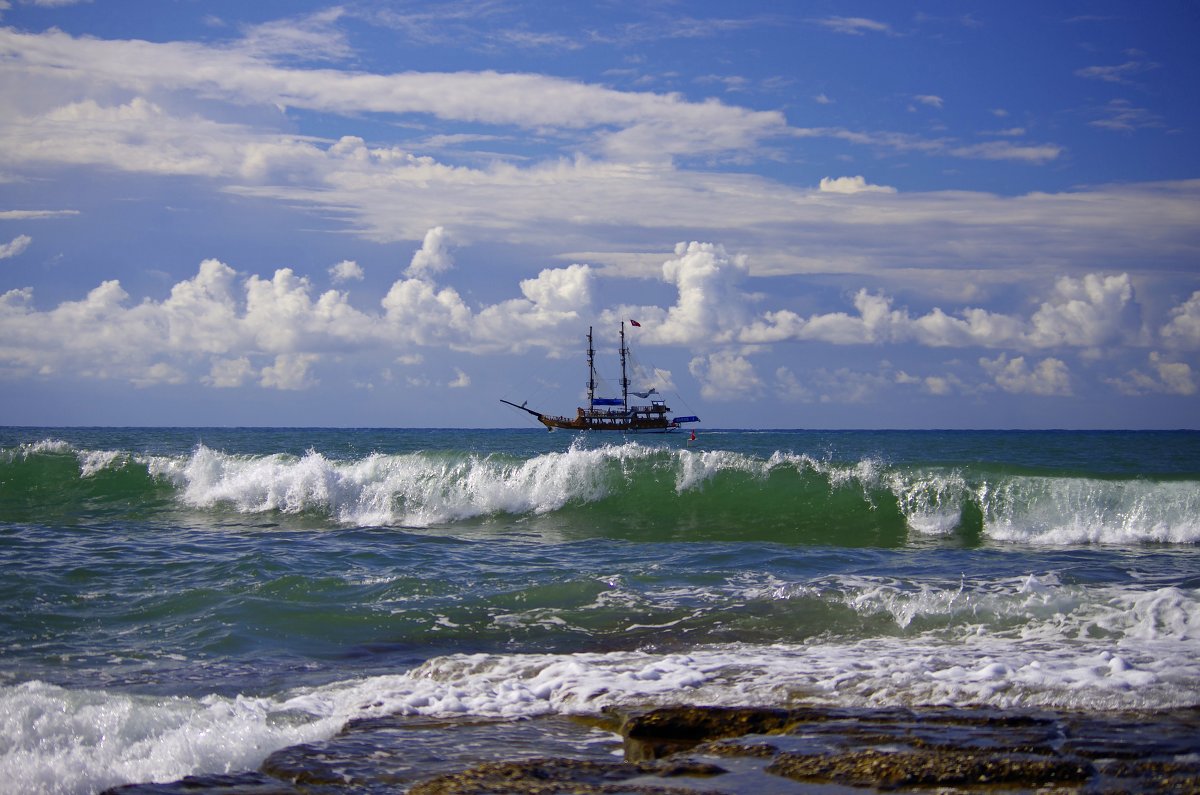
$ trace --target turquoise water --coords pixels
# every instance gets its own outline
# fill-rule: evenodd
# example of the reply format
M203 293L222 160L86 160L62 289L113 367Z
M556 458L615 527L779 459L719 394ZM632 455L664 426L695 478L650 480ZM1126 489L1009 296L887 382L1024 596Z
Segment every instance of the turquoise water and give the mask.
M397 715L506 719L597 713L605 707L672 702L857 706L944 704L1105 711L1200 707L1200 433L700 431L698 438L582 436L533 430L123 429L5 429L0 430L0 776L16 792L93 792L116 784L256 769L276 749L327 740L352 718Z

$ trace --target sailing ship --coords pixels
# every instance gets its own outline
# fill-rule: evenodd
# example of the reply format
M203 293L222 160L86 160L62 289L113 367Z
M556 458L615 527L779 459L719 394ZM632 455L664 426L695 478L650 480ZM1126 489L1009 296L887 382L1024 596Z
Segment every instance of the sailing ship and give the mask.
M671 410L653 387L645 392L630 392L627 374L627 359L630 353L625 340L625 324L623 320L620 325L621 397L596 397L597 379L592 327L589 327L587 338L587 356L589 375L587 386L588 407L578 407L575 417L547 415L529 408L524 404L517 404L501 398L501 402L529 413L549 429L620 431L628 433L665 433L678 430L683 424L700 422L695 415L670 417ZM649 400L649 404L630 403L631 397Z

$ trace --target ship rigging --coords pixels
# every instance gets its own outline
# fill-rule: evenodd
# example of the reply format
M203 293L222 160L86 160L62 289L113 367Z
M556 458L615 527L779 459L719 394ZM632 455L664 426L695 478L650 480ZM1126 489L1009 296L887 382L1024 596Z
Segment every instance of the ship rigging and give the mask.
M626 361L630 355L625 336L625 324L622 320L620 328L621 397L598 397L593 331L589 326L587 341L588 380L587 385L587 407L578 407L574 417L548 415L529 408L524 403L518 404L501 398L501 402L529 413L549 429L618 431L629 433L665 433L677 430L684 424L700 422L695 415L670 417L671 410L654 388L641 392L630 392ZM630 403L630 396L650 401L644 404Z

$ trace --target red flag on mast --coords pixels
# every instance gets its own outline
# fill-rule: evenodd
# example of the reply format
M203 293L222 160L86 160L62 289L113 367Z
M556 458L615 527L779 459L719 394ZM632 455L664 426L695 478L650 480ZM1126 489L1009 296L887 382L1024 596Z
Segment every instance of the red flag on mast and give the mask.
M631 326L636 327L640 327L641 325L638 321L631 319L630 322Z

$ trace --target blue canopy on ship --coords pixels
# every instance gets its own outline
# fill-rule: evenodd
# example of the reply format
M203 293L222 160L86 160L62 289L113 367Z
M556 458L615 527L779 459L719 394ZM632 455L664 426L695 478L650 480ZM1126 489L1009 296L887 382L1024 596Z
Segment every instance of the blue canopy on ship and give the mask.
M622 399L614 398L592 398L592 406L619 406L623 405Z

